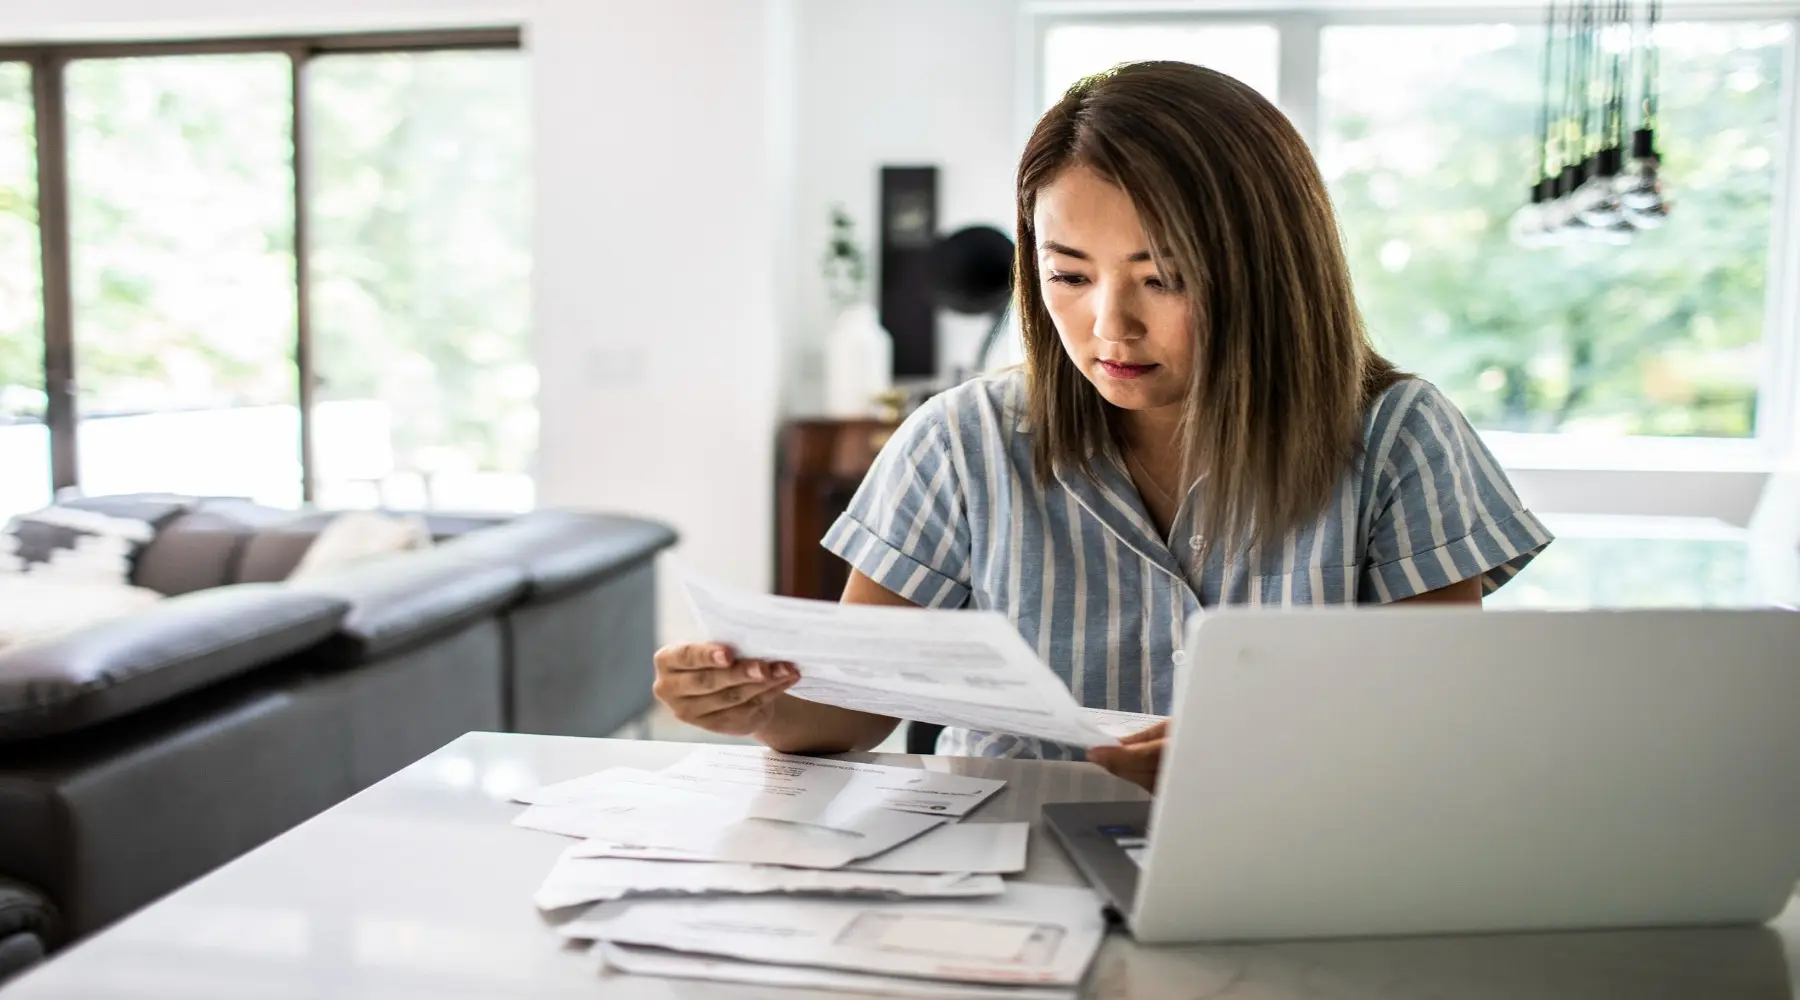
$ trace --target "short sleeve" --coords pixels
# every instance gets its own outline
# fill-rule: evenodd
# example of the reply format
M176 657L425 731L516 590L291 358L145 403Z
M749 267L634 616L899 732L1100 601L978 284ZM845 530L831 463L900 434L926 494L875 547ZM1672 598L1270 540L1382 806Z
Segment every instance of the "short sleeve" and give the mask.
M941 400L933 399L912 414L886 443L847 509L828 530L821 544L878 584L921 607L960 608L969 598L970 533Z
M1367 444L1376 467L1361 591L1383 603L1397 601L1480 576L1484 595L1492 593L1518 573L1552 540L1552 534L1521 503L1501 467L1457 408L1434 385L1411 379L1388 391L1373 412Z

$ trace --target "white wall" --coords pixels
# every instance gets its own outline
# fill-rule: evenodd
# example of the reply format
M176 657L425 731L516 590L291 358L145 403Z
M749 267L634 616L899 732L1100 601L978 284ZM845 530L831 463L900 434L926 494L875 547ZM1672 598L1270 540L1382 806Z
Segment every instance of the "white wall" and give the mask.
M698 569L738 585L766 588L771 576L772 475L781 349L775 260L786 253L778 210L791 179L776 176L784 161L782 113L771 113L767 63L793 25L783 0L569 0L539 4L529 27L537 97L536 335L541 378L541 502L645 513L674 525L683 537L681 558ZM681 635L686 616L674 588L664 588L664 629Z
M878 168L883 165L936 165L939 169L939 232L983 222L1010 232L1014 223L1012 181L1019 139L1013 98L1020 25L1018 0L801 0L799 43L797 290L790 334L794 352L787 379L787 408L804 413L817 404L819 350L832 313L818 268L828 232L828 206L841 201L858 224L858 233L873 252L876 233ZM945 316L940 325L952 340L966 341L971 322ZM976 337L984 325L975 319Z

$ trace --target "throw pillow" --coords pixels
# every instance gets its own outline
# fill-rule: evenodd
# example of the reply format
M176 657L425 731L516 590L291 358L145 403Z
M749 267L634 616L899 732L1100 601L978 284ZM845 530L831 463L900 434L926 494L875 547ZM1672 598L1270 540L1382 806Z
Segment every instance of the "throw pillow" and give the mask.
M316 576L380 556L430 547L432 543L430 529L424 518L418 515L401 516L359 511L339 514L316 536L287 579L293 580Z
M68 504L59 504L13 518L0 533L0 574L23 574L72 582L109 583L116 586L128 586L137 554L154 539L158 523L136 517L128 517Z
M63 579L51 572L0 576L0 650L30 642L43 641L93 624L127 615L161 601L162 595L153 590L112 582L97 582Z

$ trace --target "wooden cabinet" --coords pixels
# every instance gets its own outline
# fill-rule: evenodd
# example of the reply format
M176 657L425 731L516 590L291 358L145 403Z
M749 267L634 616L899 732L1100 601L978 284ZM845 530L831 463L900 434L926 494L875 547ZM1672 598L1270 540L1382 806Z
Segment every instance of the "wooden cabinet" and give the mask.
M803 419L784 424L778 441L776 560L776 593L789 596L835 600L841 593L849 574L846 563L819 545L827 529L846 508L880 450L895 429L895 423L872 419Z
M895 422L875 420L812 419L791 421L783 426L778 443L776 561L777 569L776 592L782 595L835 601L841 594L849 573L847 564L819 544L826 531L848 505L879 452L897 427ZM907 753L932 754L941 726L904 722Z

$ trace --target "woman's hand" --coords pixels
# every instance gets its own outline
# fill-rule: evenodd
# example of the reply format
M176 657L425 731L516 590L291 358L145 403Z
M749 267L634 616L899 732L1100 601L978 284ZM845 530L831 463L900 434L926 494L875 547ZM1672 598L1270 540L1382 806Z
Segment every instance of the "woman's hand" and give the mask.
M1102 767L1114 775L1137 784L1149 791L1155 792L1163 750L1167 739L1167 721L1165 720L1122 739L1123 747L1100 746L1087 749L1088 760Z
M656 678L652 693L682 721L714 733L736 736L753 735L772 721L777 698L800 679L797 669L790 663L737 659L731 648L718 644L704 643L663 647L655 655Z

